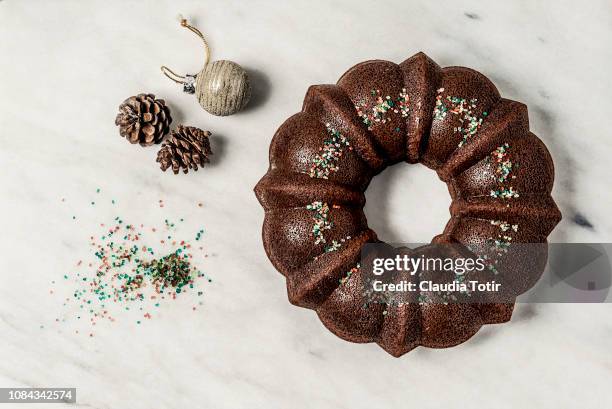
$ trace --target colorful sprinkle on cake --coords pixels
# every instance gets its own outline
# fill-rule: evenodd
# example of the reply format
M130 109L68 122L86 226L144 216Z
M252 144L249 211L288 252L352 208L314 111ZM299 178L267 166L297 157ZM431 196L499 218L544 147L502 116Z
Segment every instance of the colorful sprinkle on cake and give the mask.
M405 87L395 99L388 95L383 97L380 90L372 90L370 94L373 99L373 102L364 102L355 106L358 116L362 119L363 123L367 125L369 130L372 130L372 128L375 124L380 123L384 124L388 121L387 114L390 112L399 114L403 117L407 117L409 113L409 98Z
M312 229L312 233L315 238L315 244L325 244L326 242L323 231L331 229L333 223L329 219L329 213L330 209L327 203L319 201L316 201L306 206L306 208L314 213L313 218L315 222Z
M339 168L337 164L342 155L345 148L352 150L352 148L347 138L343 136L340 132L333 128L330 124L325 124L330 137L324 141L323 145L320 149L320 153L313 158L311 167L307 173L311 178L316 178L327 179L332 172L337 172Z
M437 90L436 102L434 110L434 118L440 120L445 119L448 113L455 115L459 118L460 125L454 128L454 132L463 136L457 147L461 147L466 143L468 139L474 137L482 126L483 120L488 114L487 112L482 112L482 117L478 117L475 113L477 106L477 99L474 98L469 100L454 96L443 97L444 87Z

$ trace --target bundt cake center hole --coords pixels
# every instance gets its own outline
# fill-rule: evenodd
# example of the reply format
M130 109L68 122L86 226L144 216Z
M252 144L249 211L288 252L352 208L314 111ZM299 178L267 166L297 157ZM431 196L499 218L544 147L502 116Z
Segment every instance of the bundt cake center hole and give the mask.
M381 173L373 178L366 192L366 198L365 213L367 217L369 227L377 233L379 239L389 243L429 243L433 237L441 233L449 219L450 215L449 208L451 200L446 184L440 180L435 172L422 165L411 165L404 163L399 163L386 169Z

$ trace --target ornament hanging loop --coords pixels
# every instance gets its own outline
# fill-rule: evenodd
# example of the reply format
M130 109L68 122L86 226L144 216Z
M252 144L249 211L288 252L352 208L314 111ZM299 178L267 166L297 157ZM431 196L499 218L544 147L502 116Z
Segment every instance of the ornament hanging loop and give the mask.
M173 81L179 84L184 84L185 82L185 76L182 76L175 73L172 70L165 66L161 66L161 70L163 74Z
M204 47L205 55L205 59L204 66L208 65L208 64L210 60L210 48L207 41L201 31L196 28L188 23L187 19L183 18L181 18L180 23L181 26L186 28L198 36L202 40Z
M195 93L195 87L196 75L187 74L184 76L177 74L164 65L160 67L163 74L170 79L175 82L183 85L184 92L191 94ZM201 31L189 24L187 20L181 16L180 21L180 25L186 28L198 36L203 42L205 54L205 58L204 67L206 67L210 60L210 48L207 41Z

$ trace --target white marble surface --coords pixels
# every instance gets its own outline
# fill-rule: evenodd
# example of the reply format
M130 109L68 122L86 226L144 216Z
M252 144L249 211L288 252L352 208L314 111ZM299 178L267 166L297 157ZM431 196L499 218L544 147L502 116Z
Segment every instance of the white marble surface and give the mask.
M486 327L464 345L444 350L418 349L397 360L376 346L345 343L324 329L314 313L288 304L283 279L268 262L259 239L263 213L251 190L266 170L270 137L286 117L300 109L303 96L309 84L333 82L354 63L375 57L399 62L421 49L442 65L466 65L482 71L496 83L503 95L529 104L532 130L546 142L555 160L557 180L554 195L565 217L551 237L552 241L612 241L610 170L612 143L608 126L612 55L612 5L606 0L579 3L567 1L446 2L326 0L293 1L36 1L0 0L0 208L2 232L0 236L0 386L77 386L79 406L94 408L367 408L376 407L461 408L595 408L612 406L611 305L519 305L510 324ZM63 312L58 296L49 294L49 285L87 255L86 243L89 232L118 213L135 223L158 224L166 217L185 217L191 229L206 226L205 244L210 256L202 267L214 279L198 313L185 313L185 303L172 303L153 320L137 327L131 319L98 326L94 338L74 333L73 323L56 324L52 321ZM118 104L127 96L142 91L153 92L170 103L177 123L196 125L213 131L214 164L203 171L185 176L162 174L154 163L156 149L132 146L120 138L113 123ZM424 241L442 229L448 215L449 196L432 172L417 166L399 165L375 179L368 193L369 222L385 240ZM210 39L214 59L233 59L249 69L254 81L255 98L249 111L227 118L215 118L201 111L197 102L159 74L160 63L191 73L200 69L201 50L196 38L178 27L176 17L179 12L191 17Z

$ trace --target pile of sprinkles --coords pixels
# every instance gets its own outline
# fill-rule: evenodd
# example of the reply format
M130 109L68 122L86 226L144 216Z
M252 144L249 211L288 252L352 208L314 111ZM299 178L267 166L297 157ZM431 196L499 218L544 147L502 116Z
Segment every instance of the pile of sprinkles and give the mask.
M434 118L440 120L446 118L447 114L450 113L457 116L460 122L459 126L454 127L454 132L463 136L457 147L461 147L466 143L468 139L474 137L482 126L483 120L488 114L486 111L482 113L482 117L478 117L475 113L477 106L477 99L474 98L469 100L454 96L443 97L444 88L437 89L436 101L434 111Z
M371 90L371 96L374 100L364 102L355 106L358 115L367 126L369 130L372 130L373 126L378 123L384 124L388 121L387 114L391 112L402 115L400 117L407 117L409 114L409 97L405 88L403 88L398 97L394 98L388 95L384 97L380 90L376 89Z
M63 311L55 322L86 321L93 326L102 321L114 322L128 315L139 325L145 319L151 319L165 302L176 299L183 294L192 293L196 300L190 309L194 311L202 304L203 286L213 281L197 267L208 257L202 245L192 245L190 239L179 237L184 219L175 223L166 218L161 227L148 226L126 222L122 217L117 216L109 223L98 224L103 232L89 235L88 245L91 252L88 260L78 260L70 271L62 275L64 279L51 281L53 286L61 284L61 288L51 288L50 294L60 294L64 288L66 295L63 299ZM198 243L202 238L205 229L199 229L193 237ZM158 207L163 208L165 204L160 199ZM92 330L88 336L94 336Z

